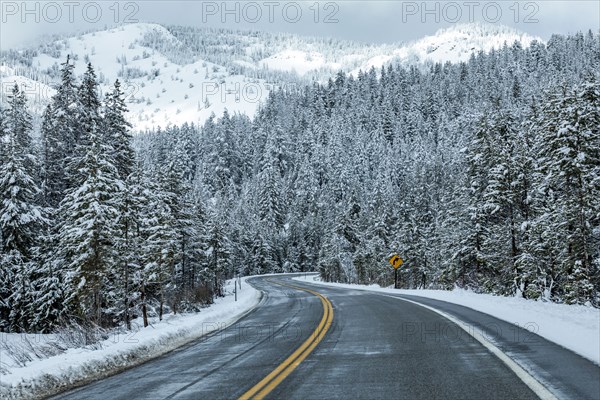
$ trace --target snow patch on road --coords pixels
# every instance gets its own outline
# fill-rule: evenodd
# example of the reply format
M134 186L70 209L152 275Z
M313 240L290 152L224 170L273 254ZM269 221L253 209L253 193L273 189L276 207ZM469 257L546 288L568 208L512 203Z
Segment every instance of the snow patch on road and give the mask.
M475 293L467 290L457 289L452 291L434 290L399 290L372 285L368 286L364 285L322 282L317 274L293 278L293 279L322 285L387 293L413 295L444 301L468 307L522 327L538 328L535 333L544 338L560 345L600 365L600 309L584 306L560 304L525 299L513 297L506 297Z
M245 282L247 278L242 278L242 289L238 291L238 302L235 301L233 280L228 281L225 287L226 297L215 299L215 303L198 313L167 315L161 321L153 320L148 328L143 328L139 320L135 321L137 326L132 332L117 333L105 340L90 346L62 349L59 354L44 357L43 344L55 343L59 346L56 335L37 335L1 334L0 339L0 399L16 399L37 398L56 393L70 387L95 380L136 365L166 353L216 330L228 326L257 305L261 297L260 292ZM6 353L9 348L18 349L21 358Z

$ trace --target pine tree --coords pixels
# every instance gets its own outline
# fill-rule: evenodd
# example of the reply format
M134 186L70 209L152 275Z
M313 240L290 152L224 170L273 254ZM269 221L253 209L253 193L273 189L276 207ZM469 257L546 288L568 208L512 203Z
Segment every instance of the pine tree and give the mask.
M26 109L26 105L27 101L24 93L20 91L16 83L12 89L11 95L6 113L6 127L7 131L12 133L19 149L23 149L29 153L23 154L25 166L33 177L34 169L37 167L32 146L32 140L30 134L32 127L31 117Z
M116 79L113 91L107 96L106 103L104 107L104 113L103 134L107 136L106 141L111 143L115 153L114 155L115 165L118 171L118 175L121 180L125 182L132 172L135 159L135 155L132 146L131 125L125 118L125 114L128 110L124 100L120 82Z
M5 159L0 168L0 248L2 252L0 256L3 269L2 290L3 306L0 310L0 317L5 321L9 321L10 329L18 331L27 330L32 321L26 309L31 302L30 283L32 263L38 239L38 234L46 222L42 209L34 202L40 189L34 180L36 160L30 139L31 118L26 109L26 98L16 84L9 99L9 108L6 117L6 150Z
M491 279L495 279L496 268L488 263L488 256L485 251L484 245L489 235L488 220L484 205L485 204L484 195L489 177L489 171L494 152L493 145L488 134L490 130L485 120L482 118L469 147L465 149L468 168L466 176L466 187L460 193L462 198L461 205L466 210L461 228L462 236L459 248L454 256L459 266L457 277L462 285L473 285L478 287Z
M121 217L123 222L127 222L128 226L126 240L121 236L122 265L121 278L123 285L123 294L122 299L126 302L123 315L127 326L129 329L130 305L135 305L136 300L139 300L139 306L142 314L144 327L148 327L148 276L147 271L148 263L152 261L152 255L153 246L149 241L150 235L154 233L153 226L155 221L154 216L153 202L154 192L150 190L154 187L145 175L141 163L138 162L130 176L125 194L130 196L131 201L128 206L127 214Z
M203 274L205 270L207 261L206 254L208 238L207 227L207 214L206 207L200 193L195 191L190 194L188 202L190 208L189 212L191 216L193 230L193 234L190 238L188 258L189 284L190 288L197 293L203 292L205 301L212 301L204 291L205 291L212 280Z
M273 164L272 160L268 160L257 178L258 182L257 205L259 218L263 227L272 233L276 233L283 227L284 218L281 201L281 194L279 173Z
M146 180L149 189L148 208L143 212L147 219L145 223L146 237L144 248L145 257L143 263L143 283L145 296L153 293L159 298L159 319L163 319L165 300L165 291L173 276L178 255L178 242L176 212L173 207L174 195L164 187L165 181L164 172L159 177L159 182L154 183Z
M522 295L526 288L527 282L517 262L522 251L521 247L522 237L520 227L528 214L528 206L525 202L528 190L528 176L531 170L531 160L526 153L527 149L524 133L519 130L518 123L508 110L499 110L492 115L487 123L488 134L493 147L492 159L488 160L489 172L488 180L483 194L484 208L489 219L490 234L485 243L487 250L489 262L502 267L501 275L503 280L502 287L509 287L514 284L510 292Z
M174 220L173 228L176 233L176 250L174 264L174 275L173 285L174 297L172 304L175 312L180 302L187 294L190 285L190 273L192 269L191 264L196 257L198 249L196 242L197 238L197 232L194 217L191 213L193 206L190 196L190 189L185 174L185 165L179 162L184 159L181 147L176 146L174 153L175 159L170 162L162 181L163 193L169 207L172 211Z
M74 67L68 55L66 62L61 65L61 82L57 89L57 93L53 97L51 103L44 112L41 134L42 138L42 183L44 202L46 206L56 209L69 187L68 177L65 173L68 163L72 157L76 143L78 96L73 71Z
M129 178L115 195L115 205L118 211L118 218L115 225L115 232L114 245L116 252L114 265L109 272L109 280L114 288L112 292L112 299L108 302L112 308L110 312L116 320L122 320L127 329L131 329L131 308L139 293L139 283L142 265L143 240L140 230L143 205L145 201L142 183L138 179L142 173L131 173Z
M240 166L242 162L236 142L233 135L233 122L226 109L223 116L214 127L211 131L207 131L206 134L210 134L208 143L209 149L208 160L210 171L209 179L214 190L224 193L232 183L239 185L241 182Z
M91 145L93 135L97 135L100 142L108 146L112 146L113 142L105 136L109 134L104 128L100 114L100 108L101 104L98 96L98 85L95 73L91 64L88 64L87 69L85 73L81 84L77 91L78 99L78 107L75 116L77 120L76 129L74 129L74 151L68 163L67 176L69 180L70 187L79 187L83 181L87 178L84 171L85 167L84 165L86 156ZM107 155L114 158L114 154Z
M128 111L123 99L123 94L118 79L114 85L113 91L108 95L104 108L104 117L101 123L102 128L101 133L103 142L109 143L114 153L111 155L117 172L116 177L121 188L119 192L115 194L115 204L118 210L118 220L116 224L117 235L115 239L115 246L117 250L116 268L112 269L109 281L113 282L115 286L110 303L113 309L112 313L115 319L122 319L129 330L131 326L131 318L130 307L138 292L139 276L141 267L140 250L140 238L135 227L140 224L141 202L140 196L144 195L140 183L132 174L136 157L132 145L132 137L129 131L131 125L125 120L125 113ZM138 171L136 175L139 181L142 174ZM90 104L94 103L91 96Z
M10 108L7 117L7 137L5 162L0 167L0 193L2 197L2 202L0 206L0 230L2 249L7 252L16 250L27 259L31 256L30 251L35 241L34 233L42 219L40 208L33 204L39 189L33 179L34 171L32 160L34 159L30 140L31 118L25 109L26 99L15 84L9 103Z
M60 262L54 257L45 257L36 262L35 268L35 272L32 277L32 282L33 298L30 306L33 314L32 327L39 332L50 332L60 325L67 325L70 321L69 311L65 306L65 301L68 297L65 273ZM51 254L54 249L52 238L44 238L41 245L40 254L44 255Z
M574 303L596 302L596 290L591 282L599 272L593 262L598 253L593 232L598 226L600 186L600 87L597 82L591 80L572 89L553 94L543 109L535 132L538 139L536 146L540 158L537 174L538 184L545 197L545 213L540 216L545 222L544 229L551 238L558 233L563 243L555 261L560 269L562 277L561 286L566 302Z
M257 232L251 246L249 263L250 261L250 270L245 272L250 275L255 274L260 274L273 272L272 251L267 241L263 238L261 234Z
M119 211L115 198L116 194L123 190L122 183L117 176L117 172L112 156L115 152L110 145L102 142L102 134L94 129L88 132L90 145L80 163L79 174L86 179L80 185L70 190L60 204L59 214L61 223L58 233L58 260L68 272L66 277L69 295L67 304L77 317L103 325L114 323L103 318L103 308L106 280L115 261L115 246L114 239L117 235L115 223L118 219Z
M208 233L207 266L213 278L212 287L212 293L217 297L224 297L223 284L230 266L230 245L228 239L225 234L222 220L217 215L213 214L209 217L208 226Z

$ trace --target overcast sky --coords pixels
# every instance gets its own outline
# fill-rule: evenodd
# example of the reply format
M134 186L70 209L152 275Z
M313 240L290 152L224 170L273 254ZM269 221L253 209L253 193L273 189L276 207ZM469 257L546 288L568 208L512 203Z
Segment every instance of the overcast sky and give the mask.
M453 24L477 21L512 26L546 40L553 33L569 33L600 29L600 2L595 0L557 1L427 1L280 1L276 0L240 1L81 1L67 0L30 2L0 0L0 49L20 47L35 40L41 35L55 33L74 33L84 30L95 30L131 22L153 22L169 24L298 33L303 35L322 36L366 42L385 43L411 41Z

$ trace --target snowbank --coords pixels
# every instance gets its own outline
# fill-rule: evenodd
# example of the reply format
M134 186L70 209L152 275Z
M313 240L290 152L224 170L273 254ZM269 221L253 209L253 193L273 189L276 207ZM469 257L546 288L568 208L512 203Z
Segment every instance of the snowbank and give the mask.
M516 298L473 293L469 291L457 289L452 291L432 290L399 290L388 288L382 288L377 285L366 286L362 285L321 282L318 276L310 275L293 278L294 279L323 285L387 293L414 295L440 300L468 307L522 327L537 327L537 334L574 352L600 365L600 310L592 307L560 304Z
M0 399L35 398L51 394L74 385L78 385L107 376L157 357L213 331L217 327L222 328L232 324L256 306L261 298L261 293L245 282L247 278L242 278L242 290L238 291L238 302L235 301L233 293L233 281L228 281L225 288L227 293L226 297L217 299L214 304L198 313L191 314L167 315L161 321L155 320L146 328L140 327L128 333L116 334L106 340L91 346L67 349L58 354L47 357L42 356L45 341L56 343L56 337L52 335L35 335L1 334L0 341L5 345L17 345L19 349L28 350L20 356L20 362L0 351ZM5 350L9 347L1 346Z

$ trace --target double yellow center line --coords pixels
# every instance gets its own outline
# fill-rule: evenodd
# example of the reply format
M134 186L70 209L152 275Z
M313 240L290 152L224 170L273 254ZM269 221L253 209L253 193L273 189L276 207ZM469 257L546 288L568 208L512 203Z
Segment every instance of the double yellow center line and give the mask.
M285 284L269 280L270 282L295 289L305 291L314 295L320 298L323 308L323 316L318 326L305 342L299 347L285 360L264 378L240 397L240 400L255 399L262 399L274 389L310 354L323 338L331 326L333 318L333 309L329 300L322 295L314 291L300 287Z

